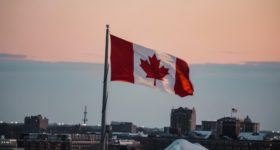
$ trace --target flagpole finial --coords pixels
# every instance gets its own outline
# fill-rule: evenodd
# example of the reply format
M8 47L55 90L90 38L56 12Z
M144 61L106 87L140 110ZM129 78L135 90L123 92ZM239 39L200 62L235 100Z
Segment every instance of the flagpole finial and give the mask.
M106 24L106 28L109 29L109 24Z

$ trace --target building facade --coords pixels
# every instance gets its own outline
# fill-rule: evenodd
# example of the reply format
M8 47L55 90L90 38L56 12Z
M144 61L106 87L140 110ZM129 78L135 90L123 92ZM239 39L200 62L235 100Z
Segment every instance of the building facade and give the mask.
M201 130L206 131L216 131L217 129L217 122L215 121L202 121Z
M247 117L244 119L245 120L241 122L241 132L251 132L258 133L260 130L260 124L258 123L252 122L249 116L245 116Z
M170 127L173 129L177 129L179 133L183 134L187 134L191 131L194 131L196 126L196 113L195 108L191 109L181 107L177 109L172 109L171 112Z
M113 121L111 122L112 132L122 132L131 133L135 133L137 132L137 128L136 125L135 125L131 122L117 122Z
M0 123L0 136L2 136L2 134L5 138L12 139L16 139L20 137L18 136L22 133L24 133L26 129L25 128L23 123Z
M1 137L0 142L0 150L16 150L17 148L17 140L15 139L5 139Z
M39 115L35 116L29 116L25 117L24 121L24 125L26 129L26 132L31 133L36 133L43 132L47 131L48 125L48 119L44 117L40 116L42 115Z
M18 141L18 147L31 150L33 149L36 150L48 150L50 149L57 150L99 150L100 146L99 147L100 135L96 134L55 134L35 133L30 133L28 134L23 134L19 140Z
M219 137L224 138L228 138L237 139L238 136L240 132L240 123L241 123L240 119L235 118L231 117L223 117L225 118L218 119L217 122L217 133Z

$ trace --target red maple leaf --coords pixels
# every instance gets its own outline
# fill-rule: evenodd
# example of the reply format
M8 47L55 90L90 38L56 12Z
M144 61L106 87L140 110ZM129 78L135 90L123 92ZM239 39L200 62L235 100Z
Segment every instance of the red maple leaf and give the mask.
M157 58L155 54L151 57L149 55L149 61L147 60L140 59L141 63L140 65L142 69L147 73L146 78L154 78L154 86L156 86L156 79L161 80L163 80L163 77L167 75L168 73L169 75L168 70L170 69L163 67L165 66L161 66L160 68L160 60L158 59Z

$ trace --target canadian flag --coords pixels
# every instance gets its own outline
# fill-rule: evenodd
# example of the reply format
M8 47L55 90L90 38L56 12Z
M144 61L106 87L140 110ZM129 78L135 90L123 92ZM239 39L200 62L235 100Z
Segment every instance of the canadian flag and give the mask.
M193 87L189 78L189 68L186 62L178 58L168 54L164 53L160 53L156 51L127 41L117 37L113 35L110 35L111 41L111 81L121 81L148 86L153 88L157 88L166 92L176 94L182 97L189 95L193 95Z
M234 108L233 107L231 111L234 113L237 113L238 111L238 109Z

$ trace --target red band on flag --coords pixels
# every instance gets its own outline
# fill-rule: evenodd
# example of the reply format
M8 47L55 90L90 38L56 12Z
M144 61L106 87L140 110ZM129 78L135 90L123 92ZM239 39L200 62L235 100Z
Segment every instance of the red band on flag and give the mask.
M134 83L133 68L134 68L133 65L134 64L133 59L134 56L133 51L133 44L129 42L112 35L110 35L111 39L111 80L114 81L114 80L119 81L124 81Z
M182 97L189 95L193 95L193 88L192 84L189 79L189 68L187 64L187 63L182 60L178 58L176 58L176 72L175 83L174 90L176 94Z

